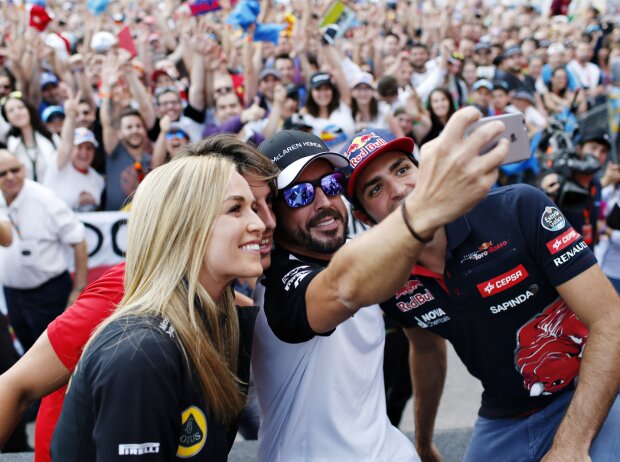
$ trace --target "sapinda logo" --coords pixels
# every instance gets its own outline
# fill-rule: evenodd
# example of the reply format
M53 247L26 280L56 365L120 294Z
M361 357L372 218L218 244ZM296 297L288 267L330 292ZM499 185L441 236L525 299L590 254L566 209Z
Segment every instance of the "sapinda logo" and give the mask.
M551 254L554 255L561 251L579 239L580 235L571 226L571 228L559 236L553 239L546 243L546 245Z
M502 292L516 285L527 278L529 275L527 271L521 263L520 265L513 269L483 283L477 284L477 289L484 299L485 298Z

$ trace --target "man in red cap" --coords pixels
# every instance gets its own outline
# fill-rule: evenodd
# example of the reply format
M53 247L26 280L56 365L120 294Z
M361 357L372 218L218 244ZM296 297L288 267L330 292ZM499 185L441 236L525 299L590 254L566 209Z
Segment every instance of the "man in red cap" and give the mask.
M615 333L620 327L620 301L584 241L556 207L541 191L524 184L494 190L475 209L422 237L424 247L407 283L389 300L380 305L385 313L399 321L405 328L414 350L412 369L416 399L416 444L422 460L437 461L441 458L432 443L433 426L445 374L443 338L449 340L469 371L481 381L484 388L479 416L465 461L497 460L508 461L534 460L555 461L580 460L609 461L617 459L620 401L616 399L620 383L620 341ZM354 215L372 226L387 219L393 211L404 207L410 192L425 188L429 178L421 175L412 157L413 141L374 129L358 134L347 151L351 170L346 195L355 207Z

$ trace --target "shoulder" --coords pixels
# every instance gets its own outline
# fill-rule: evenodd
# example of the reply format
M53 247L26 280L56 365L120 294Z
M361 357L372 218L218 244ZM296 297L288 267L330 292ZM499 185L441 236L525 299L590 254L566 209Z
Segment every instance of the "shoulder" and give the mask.
M148 377L159 376L174 370L179 371L182 363L181 353L176 342L176 337L168 321L150 317L126 316L114 320L103 329L88 347L83 360L85 368L99 378L108 377L123 377L125 381L138 380L143 383ZM118 379L111 379L118 383Z

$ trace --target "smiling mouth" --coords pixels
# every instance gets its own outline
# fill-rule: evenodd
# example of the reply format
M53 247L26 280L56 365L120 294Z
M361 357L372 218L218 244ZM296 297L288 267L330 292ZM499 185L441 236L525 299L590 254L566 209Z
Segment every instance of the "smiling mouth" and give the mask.
M260 251L260 247L259 244L255 243L251 243L253 244L248 244L241 246L240 245L241 250L249 252L255 253Z
M267 237L269 238L262 238L259 246L259 250L261 254L269 254L272 249L272 241L271 237Z

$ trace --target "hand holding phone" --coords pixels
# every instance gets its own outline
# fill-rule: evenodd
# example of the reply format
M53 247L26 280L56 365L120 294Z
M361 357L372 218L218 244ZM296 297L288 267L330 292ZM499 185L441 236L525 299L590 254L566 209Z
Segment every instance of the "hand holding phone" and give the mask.
M465 129L465 138L482 125L495 121L501 121L505 126L503 132L481 148L480 155L485 154L494 149L503 137L509 142L509 150L508 154L502 163L504 165L523 161L529 159L530 155L529 141L526 124L523 114L519 113L510 113L501 115L482 118Z

